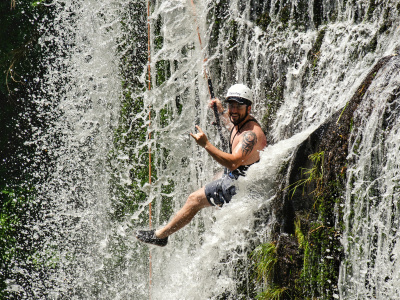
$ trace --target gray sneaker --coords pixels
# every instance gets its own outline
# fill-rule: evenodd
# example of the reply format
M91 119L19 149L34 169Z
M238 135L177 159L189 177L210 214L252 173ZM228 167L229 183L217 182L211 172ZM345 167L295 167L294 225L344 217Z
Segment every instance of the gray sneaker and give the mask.
M136 238L141 241L145 243L156 245L162 247L166 246L168 242L168 237L164 238L157 238L155 234L155 230L138 230L136 233Z

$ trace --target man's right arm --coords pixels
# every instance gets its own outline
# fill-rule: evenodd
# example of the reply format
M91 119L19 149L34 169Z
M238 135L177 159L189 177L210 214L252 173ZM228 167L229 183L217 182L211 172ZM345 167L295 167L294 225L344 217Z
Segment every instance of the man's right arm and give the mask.
M198 131L199 132L195 134L191 133L189 134L196 140L197 144L206 149L206 150L218 163L232 171L238 168L242 164L244 160L244 156L248 155L249 153L245 151L237 151L233 154L226 153L220 150L210 143L207 137L204 133L199 126L195 125Z

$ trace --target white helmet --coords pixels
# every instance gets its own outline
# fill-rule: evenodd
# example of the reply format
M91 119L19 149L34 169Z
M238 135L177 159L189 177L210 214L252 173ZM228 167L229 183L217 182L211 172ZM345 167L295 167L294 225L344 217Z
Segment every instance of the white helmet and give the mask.
M251 90L246 86L242 84L236 84L232 86L228 89L228 90L225 101L235 101L241 104L251 105L253 101L253 94Z

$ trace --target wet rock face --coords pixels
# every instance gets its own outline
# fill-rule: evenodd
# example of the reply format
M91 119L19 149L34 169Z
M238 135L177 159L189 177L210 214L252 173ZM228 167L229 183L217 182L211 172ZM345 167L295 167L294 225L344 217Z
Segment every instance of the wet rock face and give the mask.
M303 255L303 251L299 251L299 247L295 237L286 234L282 234L279 239L276 250L278 259L276 265L275 280L281 282L283 286L293 286L297 278L299 270L301 270L300 266L302 265Z
M275 280L281 286L287 286L293 291L297 289L293 282L307 286L313 292L319 293L311 285L315 284L321 287L325 285L324 281L333 282L336 288L327 287L331 293L337 293L337 285L340 265L343 258L343 248L340 241L343 227L343 214L341 210L344 201L342 196L346 182L346 170L348 162L349 146L352 142L352 130L358 126L358 110L366 92L380 70L392 59L399 59L395 56L387 56L378 61L360 85L354 95L342 110L338 111L328 120L313 132L303 143L299 145L287 167L283 172L281 188L274 207L278 225L276 229L277 252L278 262L275 271ZM390 126L390 120L383 120L382 126ZM325 273L321 278L318 269L323 269ZM300 274L308 274L304 279ZM389 107L392 99L388 99Z
M284 191L280 200L282 204L280 207L282 211L277 213L282 217L282 226L281 231L289 233L294 233L294 219L297 213L311 210L315 202L315 191L318 187L326 192L327 185L331 182L337 180L344 181L348 151L349 138L354 114L363 98L366 91L372 82L380 68L386 64L393 56L388 56L381 59L373 68L359 87L354 95L342 110L337 112L327 121L317 129L297 148L288 168L286 181L283 187ZM294 190L295 185L307 176L307 171L313 168L314 164L309 157L314 154L323 152L323 159L321 167L321 178L322 182L317 183L314 179L298 187Z

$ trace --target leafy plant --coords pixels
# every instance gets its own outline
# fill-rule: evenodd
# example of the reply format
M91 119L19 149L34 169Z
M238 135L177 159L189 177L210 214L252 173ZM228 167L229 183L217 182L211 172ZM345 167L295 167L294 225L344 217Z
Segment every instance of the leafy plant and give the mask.
M274 268L278 260L277 257L276 244L272 242L273 243L268 243L262 244L255 249L252 253L251 257L255 262L255 269L257 276L257 282L271 282L274 272Z
M306 177L301 179L290 185L286 188L289 188L293 198L294 193L296 192L297 188L302 187L303 189L303 195L305 186L310 184L311 182L315 182L317 186L316 189L311 193L316 193L316 197L322 192L321 189L322 177L323 179L324 150L310 155L308 157L313 163L313 167L310 169L301 168L301 177L306 176Z
M288 289L287 287L271 286L269 287L261 293L257 295L257 300L279 300L287 294Z
M306 243L307 243L306 238L303 233L301 229L301 222L299 218L295 220L295 235L297 239L299 246L299 248L305 249Z

